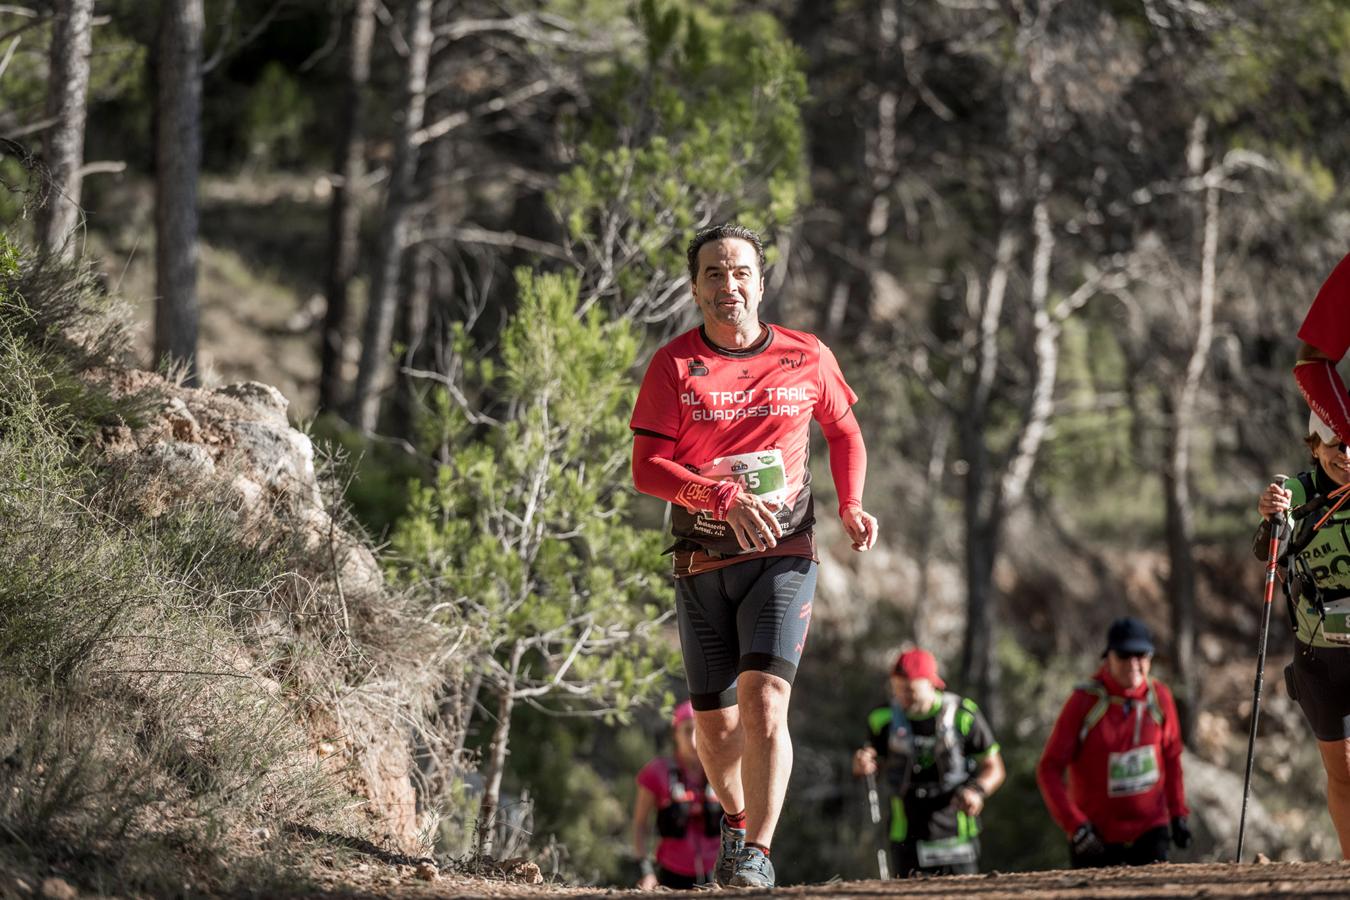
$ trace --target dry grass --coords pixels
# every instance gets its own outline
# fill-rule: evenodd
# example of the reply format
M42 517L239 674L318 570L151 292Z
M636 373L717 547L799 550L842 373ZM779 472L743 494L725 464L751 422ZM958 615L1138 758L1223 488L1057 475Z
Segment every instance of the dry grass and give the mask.
M21 269L12 258L0 276L0 572L0 811L0 867L37 880L54 873L89 889L127 895L269 891L268 886L302 887L311 862L353 839L386 844L390 835L368 801L372 785L402 763L411 770L410 735L421 732L434 742L426 708L444 670L436 664L446 642L400 599L378 589L346 594L311 547L286 528L295 504L276 496L263 516L245 516L217 481L177 487L175 502L147 511L144 474L132 465L111 465L97 456L91 436L109 423L132 423L146 411L146 398L117 400L78 377L89 364L108 365L125 333L88 277L70 271ZM366 750L383 741L383 757Z

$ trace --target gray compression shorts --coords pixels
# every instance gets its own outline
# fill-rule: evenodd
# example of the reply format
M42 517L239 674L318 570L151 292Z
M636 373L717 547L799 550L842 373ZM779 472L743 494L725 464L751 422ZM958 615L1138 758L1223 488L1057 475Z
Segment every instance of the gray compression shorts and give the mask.
M763 671L792 682L802 655L810 622L818 564L806 557L784 556L755 559L700 574L676 578L676 610L687 682L693 709L705 711L736 705L736 680L742 671Z

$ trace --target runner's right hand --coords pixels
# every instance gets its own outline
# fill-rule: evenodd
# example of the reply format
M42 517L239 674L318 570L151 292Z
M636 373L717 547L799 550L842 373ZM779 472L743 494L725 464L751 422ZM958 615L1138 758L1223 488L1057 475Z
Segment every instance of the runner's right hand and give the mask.
M1260 514L1263 518L1269 518L1275 514L1287 512L1291 506L1292 492L1275 483L1270 483L1260 496L1258 507Z
M877 770L877 756L875 748L869 746L857 750L853 757L853 776L858 777L863 777L870 774L874 774Z
M733 502L726 519L742 549L761 551L776 546L778 538L782 536L782 528L774 514L780 505L776 502L767 502L744 490Z

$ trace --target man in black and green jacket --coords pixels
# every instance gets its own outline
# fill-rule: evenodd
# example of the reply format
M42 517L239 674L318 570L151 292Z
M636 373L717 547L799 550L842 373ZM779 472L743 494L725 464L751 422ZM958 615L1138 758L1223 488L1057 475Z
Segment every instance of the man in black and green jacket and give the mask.
M915 648L899 655L891 673L892 702L874 709L868 716L868 742L854 754L853 771L859 778L883 770L892 794L889 833L894 872L899 879L914 875L970 874L978 871L980 815L986 799L1004 782L1005 770L994 735L974 701L946 691L931 652Z

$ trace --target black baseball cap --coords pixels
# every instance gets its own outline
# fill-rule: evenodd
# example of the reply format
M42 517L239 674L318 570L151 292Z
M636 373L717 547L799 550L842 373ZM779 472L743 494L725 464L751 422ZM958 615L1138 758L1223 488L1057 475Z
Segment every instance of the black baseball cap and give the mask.
M1146 653L1153 653L1155 649L1150 631L1143 622L1133 617L1123 617L1114 621L1108 630L1106 651L1102 652L1104 657L1109 650L1124 655Z

